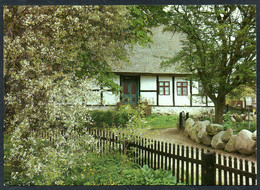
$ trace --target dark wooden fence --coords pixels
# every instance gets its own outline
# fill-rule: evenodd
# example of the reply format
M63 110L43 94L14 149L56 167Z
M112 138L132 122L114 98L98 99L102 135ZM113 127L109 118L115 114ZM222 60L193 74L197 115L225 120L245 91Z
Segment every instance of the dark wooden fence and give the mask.
M256 165L255 162L239 159L239 160L235 157L227 157L224 155L216 154L207 150L173 144L136 136L130 144L125 140L125 136L121 133L116 134L110 131L95 129L88 129L88 133L94 136L97 140L97 148L104 154L108 153L112 151L117 151L123 155L125 151L132 158L134 162L139 164L140 166L147 165L152 168L155 169L171 170L173 175L177 177L177 181L190 185L257 185ZM55 137L47 135L47 133L41 132L42 137L46 137L51 141L55 141Z
M241 114L245 113L249 110L242 107L235 107L228 104L227 103L224 109L224 113L226 114L228 112L240 114ZM250 110L251 112L251 109Z

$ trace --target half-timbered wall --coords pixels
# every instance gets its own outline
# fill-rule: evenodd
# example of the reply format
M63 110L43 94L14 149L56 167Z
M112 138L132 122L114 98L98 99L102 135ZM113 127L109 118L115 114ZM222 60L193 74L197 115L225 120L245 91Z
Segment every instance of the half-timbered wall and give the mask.
M157 84L156 76L140 76L140 100L143 101L147 101L149 105L157 105L157 88L156 84Z

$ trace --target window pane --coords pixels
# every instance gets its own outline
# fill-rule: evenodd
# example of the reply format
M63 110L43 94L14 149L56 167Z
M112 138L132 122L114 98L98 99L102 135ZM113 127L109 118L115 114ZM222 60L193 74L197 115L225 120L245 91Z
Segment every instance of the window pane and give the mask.
M171 94L169 92L169 87L165 87L165 94L167 95Z
M128 84L126 83L124 83L124 94L128 94Z
M183 82L183 86L187 86L187 82Z
M179 82L177 82L177 86L181 86L181 83Z
M163 89L165 88L161 87L160 88L160 93L159 91L160 96L162 94L164 94Z
M180 95L181 95L181 88L179 86L177 89L177 94Z
M170 82L165 82L165 86L170 86L169 83Z
M163 82L159 82L159 86L164 86Z
M132 83L132 94L136 94L136 83Z
M187 95L187 88L183 88L183 95Z

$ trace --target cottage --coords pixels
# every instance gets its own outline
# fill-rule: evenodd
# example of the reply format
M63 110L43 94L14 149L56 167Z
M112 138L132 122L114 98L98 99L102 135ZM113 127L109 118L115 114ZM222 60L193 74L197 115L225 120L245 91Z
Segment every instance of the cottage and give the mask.
M201 93L203 90L201 84L197 81L190 81L186 79L187 73L181 73L176 68L177 64L167 68L161 68L160 65L164 58L174 56L175 53L181 49L181 40L185 37L181 34L173 34L170 32L162 32L163 27L161 26L153 29L153 34L152 38L154 43L149 46L151 47L143 47L136 45L130 55L130 64L124 63L118 66L114 66L113 69L116 75L114 81L122 86L123 90L122 94L118 95L113 94L109 89L105 88L101 90L97 87L93 88L96 93L100 94L100 101L91 104L102 107L107 106L114 106L119 102L123 102L126 104L135 104L139 101L147 101L152 110L153 113L178 113L184 110L192 113L207 109L212 109L214 105L212 101L206 96Z

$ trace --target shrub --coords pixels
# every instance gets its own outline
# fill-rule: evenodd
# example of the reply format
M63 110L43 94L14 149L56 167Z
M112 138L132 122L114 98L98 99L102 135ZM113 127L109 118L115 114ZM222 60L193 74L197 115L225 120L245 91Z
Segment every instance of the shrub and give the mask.
M140 113L135 109L128 105L124 105L119 108L119 110L115 110L101 111L100 110L90 111L89 113L91 117L94 122L94 126L100 128L120 127L125 127L131 117L135 115L140 115Z

